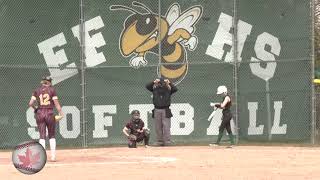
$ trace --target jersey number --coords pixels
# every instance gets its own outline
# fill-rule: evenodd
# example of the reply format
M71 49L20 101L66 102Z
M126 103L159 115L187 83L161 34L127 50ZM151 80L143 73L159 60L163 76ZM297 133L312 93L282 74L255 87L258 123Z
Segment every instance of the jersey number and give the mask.
M42 94L39 96L40 100L40 105L49 105L50 103L50 98L49 94Z

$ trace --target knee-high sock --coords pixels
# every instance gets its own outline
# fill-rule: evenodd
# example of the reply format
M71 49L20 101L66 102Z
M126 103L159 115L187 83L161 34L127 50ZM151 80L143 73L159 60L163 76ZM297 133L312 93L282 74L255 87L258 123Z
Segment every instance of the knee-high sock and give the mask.
M229 138L232 145L236 143L234 143L234 138L232 132L230 135L229 133Z
M51 153L51 159L53 159L54 161L55 157L56 144L56 140L57 139L53 138L49 140Z
M218 137L216 144L219 144L221 140L223 135L223 131L221 132L219 132Z
M44 149L46 149L46 144L45 139L39 139L39 143L43 146Z

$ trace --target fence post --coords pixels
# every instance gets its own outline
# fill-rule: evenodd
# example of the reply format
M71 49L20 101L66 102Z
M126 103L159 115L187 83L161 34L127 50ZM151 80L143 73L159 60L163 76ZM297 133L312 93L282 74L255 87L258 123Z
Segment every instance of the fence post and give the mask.
M310 4L311 8L310 13L312 23L311 24L311 93L312 96L311 101L311 106L312 110L311 117L312 122L311 131L311 143L314 144L315 144L315 137L316 135L315 130L316 126L315 115L316 110L315 103L315 87L313 81L314 76L315 72L315 43L314 45L315 41L314 40L315 36L314 32L315 28L314 24L315 22L315 13L314 9L315 7L314 0L311 0Z
M82 130L83 142L82 145L83 147L87 147L87 130L86 110L86 90L85 71L86 67L85 66L85 26L84 22L85 22L83 9L84 7L84 0L80 0L80 26L79 30L80 36L80 54L81 70L80 68L81 74L81 86L82 92L81 90L82 96L81 94L82 104L81 110Z
M233 11L233 35L232 42L234 50L233 52L234 64L234 75L233 79L234 87L234 92L235 98L234 96L235 107L234 120L236 128L236 144L238 144L239 140L239 135L238 130L239 132L238 115L238 39L237 35L238 29L238 25L237 27L238 21L238 16L237 12L238 4L238 0L234 0Z

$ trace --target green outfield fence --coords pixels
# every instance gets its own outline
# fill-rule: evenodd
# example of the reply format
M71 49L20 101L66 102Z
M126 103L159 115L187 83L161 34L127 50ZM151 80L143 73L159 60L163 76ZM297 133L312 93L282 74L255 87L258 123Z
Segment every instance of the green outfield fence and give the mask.
M130 117L130 111L134 109L140 110L142 119L151 130L151 141L155 141L154 123L150 113L153 108L151 94L145 88L145 84L162 75L168 77L177 85L178 91L172 98L172 108L173 116L171 126L172 140L179 144L191 144L212 142L216 140L221 119L221 111L210 117L213 110L209 102L220 102L222 98L215 94L218 85L226 85L233 100L233 112L232 129L237 138L237 142L271 142L311 144L317 143L318 121L318 103L312 81L314 72L314 61L313 2L306 0L215 0L179 0L175 1L139 0L135 2L130 0L71 0L67 1L59 0L52 1L48 0L0 0L0 52L1 56L0 65L0 148L7 149L25 140L38 139L39 135L32 110L27 105L33 90L39 85L42 75L51 75L66 117L57 124L56 137L59 146L80 147L89 147L103 145L122 145L127 143L121 131L126 122ZM144 58L147 64L138 68L132 65Z

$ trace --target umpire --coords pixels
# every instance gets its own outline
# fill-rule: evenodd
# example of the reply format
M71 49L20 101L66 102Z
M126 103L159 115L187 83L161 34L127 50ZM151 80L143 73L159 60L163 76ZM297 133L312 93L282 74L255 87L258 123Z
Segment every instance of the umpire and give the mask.
M177 90L176 86L167 79L162 78L158 79L157 79L152 82L148 83L146 86L147 89L153 93L153 100L154 108L152 112L152 116L155 120L155 127L157 139L156 145L159 146L163 146L172 145L170 131L171 123L171 119L172 115L170 107L171 103L171 95L177 91Z

